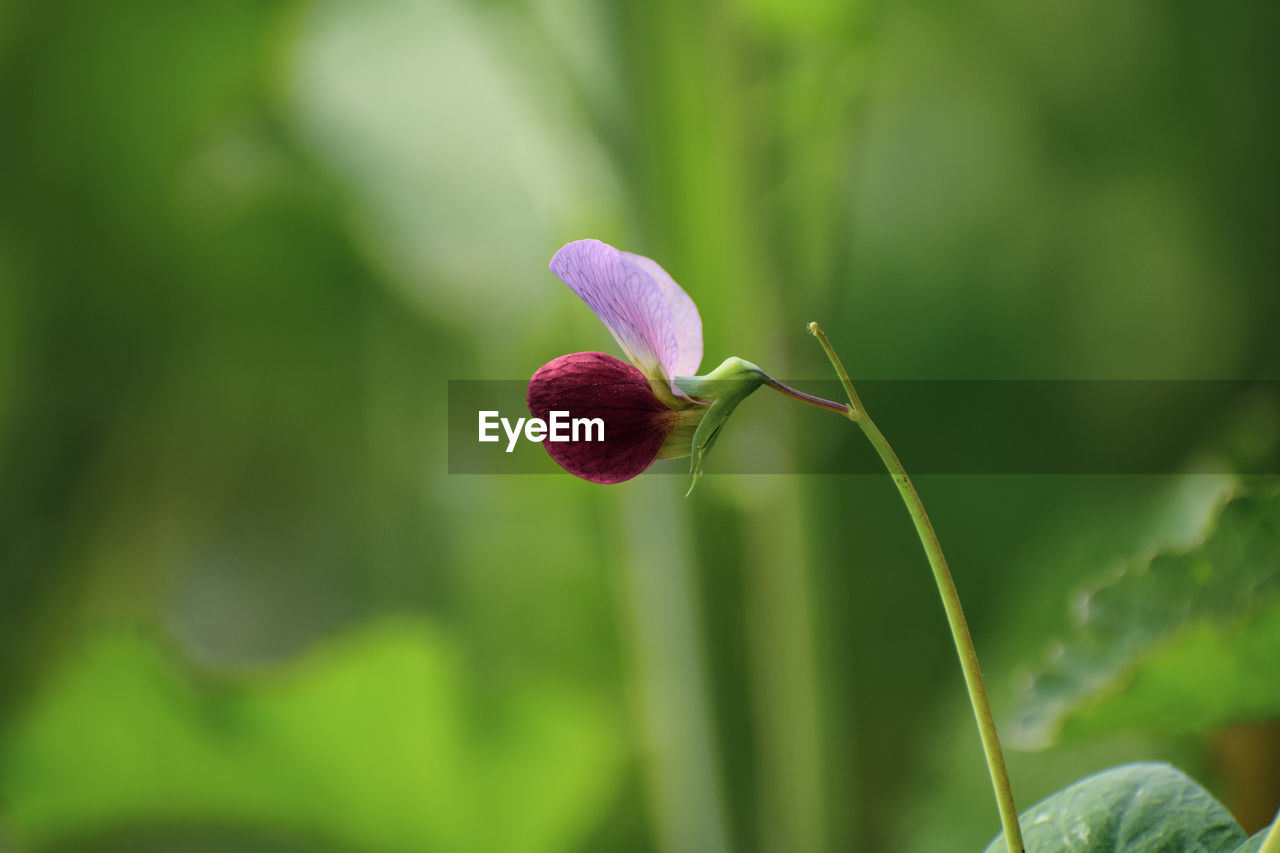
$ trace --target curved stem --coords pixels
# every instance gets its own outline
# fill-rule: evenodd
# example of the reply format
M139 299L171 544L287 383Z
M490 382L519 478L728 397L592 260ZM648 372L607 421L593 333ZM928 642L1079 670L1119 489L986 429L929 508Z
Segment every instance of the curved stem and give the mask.
M939 541L922 502L903 465L884 436L867 414L841 361L817 323L811 323L809 330L819 341L840 378L851 404L845 415L858 424L877 452L896 485L917 532L934 574L960 661L982 741L1008 848L1011 853L1024 853L1024 847L1011 786L977 656L953 579ZM1268 843L1275 839L1280 848L1280 832L1273 831ZM1280 849L1268 849L1265 853L1280 853Z
M764 384L792 398L813 406L833 411L846 416L850 416L850 408L846 405L828 400L805 393L784 384L761 372Z
M808 327L809 332L816 337L833 366L851 403L851 418L857 419L863 407L847 371L839 357L835 352L828 338L816 322L811 322Z
M1280 853L1280 812L1278 812L1271 825L1270 829L1257 853Z

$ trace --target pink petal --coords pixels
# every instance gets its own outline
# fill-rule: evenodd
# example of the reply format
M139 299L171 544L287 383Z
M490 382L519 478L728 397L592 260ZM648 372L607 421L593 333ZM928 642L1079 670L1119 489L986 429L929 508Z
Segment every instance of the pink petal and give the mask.
M695 304L660 266L648 258L623 252L598 240L581 240L564 245L553 258L549 268L581 297L612 333L627 356L646 376L668 382L676 396L685 397L672 383L675 376L694 375L702 357L701 322Z
M538 369L528 384L527 401L531 414L546 421L551 411L567 411L570 418L601 418L604 422L603 441L554 442L548 439L542 442L550 456L566 471L589 481L605 484L619 483L637 476L652 464L674 424L673 413L654 394L647 378L635 367L604 353L588 352L561 356Z
M639 266L659 285L671 312L676 336L678 353L674 363L666 366L670 376L696 376L703 354L702 326L700 316L695 304L688 295L658 263L644 256L623 252L624 257Z

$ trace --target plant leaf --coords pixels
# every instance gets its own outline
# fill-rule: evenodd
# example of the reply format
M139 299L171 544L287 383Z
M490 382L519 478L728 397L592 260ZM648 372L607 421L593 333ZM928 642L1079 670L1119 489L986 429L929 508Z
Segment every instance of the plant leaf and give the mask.
M1271 827L1267 827L1252 836L1239 847L1232 851L1232 853L1256 853L1260 850L1268 832Z
M1280 495L1241 496L1227 503L1202 544L1182 553L1164 553L1133 562L1090 589L1077 600L1075 628L1055 646L1028 680L1010 742L1022 748L1040 748L1071 738L1127 729L1169 736L1200 732L1240 719L1265 718L1280 713L1280 680L1273 677L1274 660L1280 659Z
M1245 838L1245 833L1221 804L1183 773L1166 764L1144 763L1119 766L1079 781L1023 812L1020 818L1027 853L1233 853ZM1007 853L1003 833L989 844L985 853Z

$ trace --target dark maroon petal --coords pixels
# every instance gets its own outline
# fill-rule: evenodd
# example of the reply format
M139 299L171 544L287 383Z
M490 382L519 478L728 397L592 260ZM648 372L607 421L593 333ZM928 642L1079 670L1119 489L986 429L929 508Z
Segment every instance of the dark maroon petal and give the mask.
M673 414L654 394L648 380L636 367L604 353L591 352L564 355L540 367L529 381L527 401L531 415L547 422L551 411L567 411L570 418L601 418L604 423L604 441L551 442L549 437L543 443L550 456L567 471L586 480L603 484L619 483L637 476L651 465L674 423Z

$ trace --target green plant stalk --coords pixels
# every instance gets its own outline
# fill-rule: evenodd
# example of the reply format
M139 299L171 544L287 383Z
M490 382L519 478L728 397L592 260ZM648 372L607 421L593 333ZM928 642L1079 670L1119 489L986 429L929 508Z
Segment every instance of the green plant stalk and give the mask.
M1280 812L1278 812L1272 823L1267 835L1257 853L1280 853Z
M803 394L771 380L765 381L769 386L806 403L842 413L859 426L877 452L894 481L910 516L933 571L953 637L981 737L1008 848L1011 853L1024 853L1024 846L1011 786L977 656L953 579L939 541L922 502L904 467L885 437L867 414L841 361L817 323L810 323L809 330L821 344L839 377L850 402L848 407ZM1260 853L1280 853L1280 832L1274 829Z

